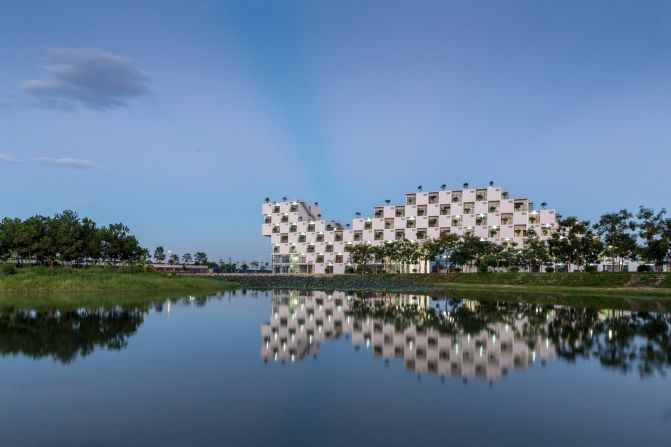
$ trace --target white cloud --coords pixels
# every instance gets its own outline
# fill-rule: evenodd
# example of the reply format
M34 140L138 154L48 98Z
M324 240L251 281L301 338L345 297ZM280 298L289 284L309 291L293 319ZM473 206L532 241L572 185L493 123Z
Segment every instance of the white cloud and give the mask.
M82 170L91 169L105 169L101 166L99 166L88 160L69 158L58 158L40 157L36 157L31 160L35 162L70 168Z
M15 158L9 155L4 153L0 153L0 162L17 162L19 161Z
M130 100L149 94L150 75L136 67L129 58L109 53L93 48L54 48L47 51L45 69L49 76L47 79L39 79L27 80L20 84L21 89L33 97L38 107L72 110L82 107L102 111L126 106Z

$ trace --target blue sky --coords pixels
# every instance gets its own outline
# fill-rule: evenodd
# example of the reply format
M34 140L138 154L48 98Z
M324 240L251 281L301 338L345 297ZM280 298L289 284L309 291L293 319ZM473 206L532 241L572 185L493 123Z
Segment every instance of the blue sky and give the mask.
M125 222L148 248L161 244L179 253L206 250L213 259L268 260L269 242L260 235L260 204L266 196L319 200L325 217L345 220L388 199L395 201L418 185L435 190L441 185L502 183L515 196L527 195L538 204L544 200L564 214L596 219L602 212L641 205L669 208L671 148L671 3L660 1L297 1L57 2L0 1L0 215L24 217L73 209L102 223Z

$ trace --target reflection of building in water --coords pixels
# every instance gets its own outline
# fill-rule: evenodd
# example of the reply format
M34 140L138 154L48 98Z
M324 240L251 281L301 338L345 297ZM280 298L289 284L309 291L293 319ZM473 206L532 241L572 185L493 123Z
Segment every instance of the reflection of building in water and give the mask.
M261 326L262 340L261 356L264 360L287 361L299 360L307 356L316 356L321 342L351 334L353 346L372 348L375 356L391 359L402 359L408 372L448 375L466 378L500 379L510 368L525 369L534 361L555 358L555 348L547 337L547 323L531 331L526 317L521 316L508 323L489 323L475 331L450 333L441 333L438 329L411 323L401 327L393 322L371 317L355 318L349 312L356 297L342 292L314 292L275 292L272 301L272 314L269 322ZM394 298L369 298L393 307L413 304L422 309L432 308L439 302L425 296L395 295ZM478 307L477 302L465 302L465 307ZM445 318L448 322L452 318L446 314Z
M270 358L283 361L301 359L308 356L315 356L322 341L334 338L339 338L343 333L350 334L352 329L351 325L352 317L345 316L345 312L349 307L348 299L352 299L341 292L332 293L304 291L300 296L297 292L273 292L272 313L269 323L264 324L261 329L263 341L261 354L264 359Z
M511 325L500 323L492 324L475 334L442 334L436 329L419 328L414 324L404 330L398 331L393 323L385 323L374 320L355 322L353 340L355 345L372 345L375 355L387 358L399 358L404 360L406 370L410 372L458 376L465 378L485 378L489 380L498 380L511 368L526 369L533 361L554 357L554 346L550 344L548 339L542 339L538 334L530 339L522 336L525 320L520 320Z

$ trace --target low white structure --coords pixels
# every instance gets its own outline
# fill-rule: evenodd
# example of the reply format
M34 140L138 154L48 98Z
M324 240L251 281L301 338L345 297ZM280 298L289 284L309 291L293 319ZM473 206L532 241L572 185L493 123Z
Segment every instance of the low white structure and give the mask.
M210 268L206 265L184 264L154 263L152 265L155 271L167 273L198 273L202 274L211 273Z
M467 188L426 192L407 193L403 204L375 206L371 217L357 217L347 226L337 222L323 219L318 203L311 203L300 200L292 201L285 200L277 202L266 201L262 206L263 217L262 235L270 237L272 246L272 273L344 273L348 264L348 254L345 248L348 244L370 243L375 245L401 239L420 241L439 238L442 233L451 233L459 235L471 234L497 244L516 244L521 248L524 244L528 233L532 228L542 240L548 238L556 227L556 210L534 210L533 203L526 198L510 198L508 193L497 185L483 188Z

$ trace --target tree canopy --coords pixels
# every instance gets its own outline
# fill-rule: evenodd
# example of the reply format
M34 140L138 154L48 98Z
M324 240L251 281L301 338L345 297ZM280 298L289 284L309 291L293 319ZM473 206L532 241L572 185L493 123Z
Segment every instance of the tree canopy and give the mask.
M574 217L560 218L548 238L541 238L532 227L524 238L524 243L521 247L511 241L499 245L471 234L458 235L444 232L440 238L417 241L401 240L388 241L381 245L361 244L348 246L349 262L359 272L376 271L392 271L405 272L423 263L423 271L428 272L428 262L436 262L433 269L450 265L480 271L522 269L528 271L539 271L544 267L552 267L556 264L563 264L569 272L575 267L579 270L593 269L594 265L605 260L615 269L616 263L621 267L626 259L654 263L657 268L661 268L665 262L671 261L671 219L667 218L665 209L657 211L641 206L636 216L626 209L602 215L596 224Z
M12 260L18 263L27 262L52 265L56 263L78 264L85 263L133 263L149 256L148 251L141 247L136 237L131 234L129 228L120 222L101 227L88 217L81 218L75 211L66 210L52 217L37 215L24 219L6 217L0 221L0 260Z

